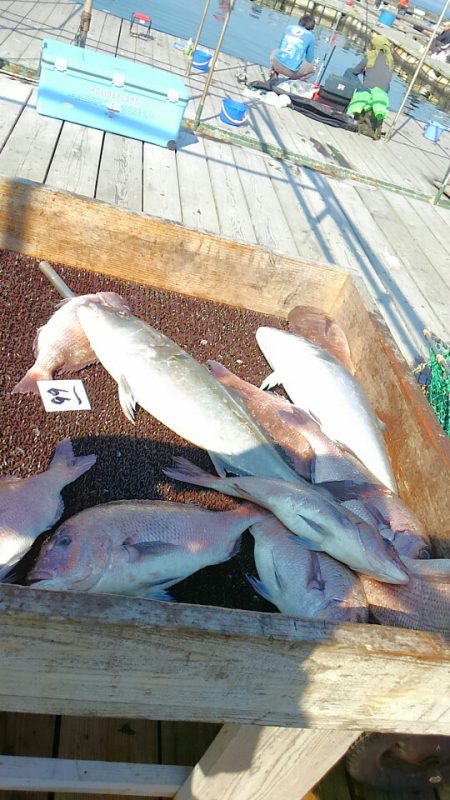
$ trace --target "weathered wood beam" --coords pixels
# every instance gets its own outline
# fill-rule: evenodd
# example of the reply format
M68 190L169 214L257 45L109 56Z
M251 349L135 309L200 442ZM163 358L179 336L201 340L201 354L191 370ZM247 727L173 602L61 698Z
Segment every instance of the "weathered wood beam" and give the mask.
M115 796L173 797L182 783L191 772L191 767L164 765L154 765L86 760L79 760L9 756L0 755L0 790L15 790L61 792L78 792L86 794Z
M322 731L273 727L261 727L227 724L223 728L176 795L175 800L217 800L236 800L272 800L277 797L286 800L299 800L345 753L354 740L359 736L359 732L341 731Z
M120 596L54 592L4 584L0 593L0 709L14 711L175 720L193 720L309 728L447 734L450 726L450 650L447 636L371 625L337 625L279 615L156 602Z

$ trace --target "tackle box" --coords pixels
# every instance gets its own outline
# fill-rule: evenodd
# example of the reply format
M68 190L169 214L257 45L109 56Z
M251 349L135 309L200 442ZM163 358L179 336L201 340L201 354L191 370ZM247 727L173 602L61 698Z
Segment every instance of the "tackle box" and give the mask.
M352 97L355 89L362 89L362 85L356 76L347 76L349 75L339 76L333 74L328 76L323 84L319 87L319 99L323 101L339 107L347 107Z
M45 39L42 46L37 103L38 113L152 143L174 149L184 113L189 97L188 91L180 77L169 72L121 58L57 41Z

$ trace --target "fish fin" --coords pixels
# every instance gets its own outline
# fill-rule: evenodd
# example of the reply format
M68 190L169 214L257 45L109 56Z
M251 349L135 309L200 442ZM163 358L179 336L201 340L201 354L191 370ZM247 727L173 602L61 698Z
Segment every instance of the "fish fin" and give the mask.
M71 483L91 468L96 463L97 457L95 454L83 456L75 456L70 438L67 437L60 441L56 447L54 455L48 469L58 469L65 468L69 471Z
M376 416L377 422L380 430L384 433L387 431L387 426L386 424L380 417Z
M273 548L271 552L273 571L276 583L280 591L285 591L285 584L277 567L276 560L276 553Z
M163 589L159 588L151 588L145 595L146 598L149 599L167 602L174 602L174 599L170 593Z
M227 376L231 374L229 370L221 363L211 359L206 361L206 365L208 369L211 373L217 380L226 379Z
M39 389L37 383L40 380L48 380L52 379L52 373L48 371L44 371L41 369L37 368L33 365L26 373L22 379L15 385L11 391L11 394L24 394L31 393L39 396Z
M240 552L241 544L241 537L239 537L233 544L231 549L228 555L224 558L224 562L229 560L235 556Z
M136 400L128 383L124 375L121 375L118 383L119 401L123 412L127 419L133 424L135 424L135 416Z
M163 469L164 474L171 478L193 484L208 487L213 486L217 478L198 467L184 457L176 457L173 459L174 467Z
M297 539L298 539L299 543L303 545L307 549L312 551L323 552L324 549L321 543L310 538L309 538L307 534L304 535L294 534Z
M216 453L208 450L208 454L210 458L219 477L226 478L227 474L226 470L225 465L222 458Z
M340 481L326 481L317 485L325 489L329 492L337 499L341 501L356 499L369 499L372 497L378 497L380 493L385 495L393 493L388 488L377 484L362 483L360 484L356 482L347 480Z
M273 604L273 600L267 588L263 582L259 579L253 576L246 574L246 578L249 583L256 592L258 594Z
M179 552L183 549L178 545L161 541L162 540L133 542L129 540L125 540L122 545L129 553L131 562L135 562L143 559L166 555L177 552Z
M315 522L311 519L306 517L299 513L297 513L297 516L304 520L307 525L320 536L322 540L324 537L324 530L323 525ZM305 536L307 540L309 535L305 534ZM315 549L314 547L309 549ZM298 537L301 538L303 537Z
M270 389L274 388L281 383L275 371L274 371L265 378L260 387L261 390Z
M322 591L324 590L325 586L320 567L320 562L316 552L311 551L310 554L309 565L307 573L307 580L306 585L307 589L314 589Z

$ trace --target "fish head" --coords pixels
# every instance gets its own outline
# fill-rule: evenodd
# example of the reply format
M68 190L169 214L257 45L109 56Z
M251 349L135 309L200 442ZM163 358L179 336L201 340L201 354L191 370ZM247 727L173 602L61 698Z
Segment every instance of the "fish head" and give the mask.
M120 312L123 317L124 314L131 314L131 309L125 300L118 294L114 292L99 292L94 296L97 303Z
M425 537L421 535L413 530L403 530L394 532L393 545L401 558L405 557L413 559L427 560L431 558L431 547L430 543L426 541Z
M126 340L129 330L130 322L135 319L129 309L125 306L115 307L98 302L88 301L77 310L78 319L95 353L104 366L109 369L108 364L104 362L110 358L113 362L116 355L121 349L121 344Z
M28 583L37 584L37 588L62 589L70 589L88 591L97 583L109 565L112 548L112 542L109 536L100 530L84 529L69 520L59 527L53 536L43 544L37 560L27 577Z

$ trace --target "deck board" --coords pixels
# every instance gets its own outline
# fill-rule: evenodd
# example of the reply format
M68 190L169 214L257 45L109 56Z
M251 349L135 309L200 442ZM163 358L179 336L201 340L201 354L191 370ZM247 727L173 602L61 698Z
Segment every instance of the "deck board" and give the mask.
M45 184L67 191L89 197L94 197L98 174L98 169L104 136L103 132L65 121L50 166Z
M104 139L96 192L96 198L113 204L125 209L136 211L142 211L142 159L143 143L137 140L127 138L106 132Z
M0 154L0 174L6 177L15 177L40 182L44 182L62 125L62 121L38 115L35 110L35 91L12 131Z

